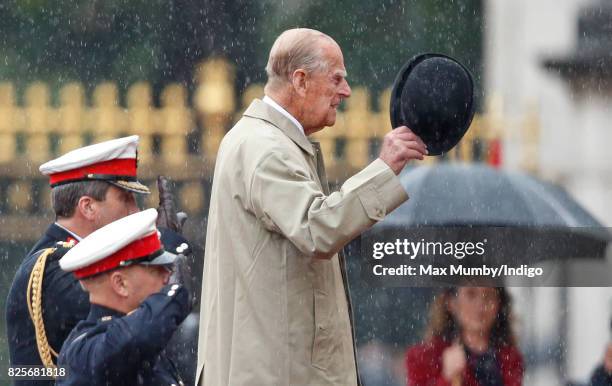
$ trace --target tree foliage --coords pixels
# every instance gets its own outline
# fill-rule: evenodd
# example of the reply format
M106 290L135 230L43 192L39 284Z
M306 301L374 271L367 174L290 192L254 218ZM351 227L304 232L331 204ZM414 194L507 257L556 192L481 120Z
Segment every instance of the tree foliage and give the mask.
M441 52L457 57L478 76L481 72L482 44L482 0L387 0L375 1L353 0L286 0L278 2L267 0L256 2L244 0L207 1L195 0L77 0L70 1L10 0L0 3L0 79L16 81L20 86L37 79L57 84L78 79L90 87L104 80L114 80L124 87L138 80L149 80L158 91L163 84L174 81L190 84L195 63L210 55L224 55L237 64L238 86L242 88L249 83L265 81L264 69L269 49L275 37L285 29L298 26L320 29L335 38L343 49L351 83L369 86L376 91L389 86L402 64L418 52Z

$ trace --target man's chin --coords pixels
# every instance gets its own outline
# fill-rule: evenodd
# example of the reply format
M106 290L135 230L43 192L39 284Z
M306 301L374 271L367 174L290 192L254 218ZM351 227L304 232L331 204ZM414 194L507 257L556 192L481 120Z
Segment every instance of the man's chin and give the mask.
M334 112L328 116L328 118L326 122L325 126L329 127L334 126L334 125L336 121L336 113L334 109Z
M326 127L324 126L316 128L311 128L305 131L306 136L308 136L315 133L320 131Z
M334 113L333 117L327 117L327 118L324 122L320 122L316 127L309 127L304 129L306 135L310 135L317 132L322 130L327 127L330 127L334 125L336 121L336 117Z

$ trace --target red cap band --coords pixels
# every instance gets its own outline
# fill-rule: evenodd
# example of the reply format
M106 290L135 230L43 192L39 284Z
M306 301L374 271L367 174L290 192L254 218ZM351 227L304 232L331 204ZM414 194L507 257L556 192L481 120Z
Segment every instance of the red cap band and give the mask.
M50 184L52 185L66 181L86 179L88 174L95 174L130 177L137 177L137 162L135 158L126 158L124 159L115 159L101 162L62 172L54 173L50 175Z
M77 279L80 279L113 269L119 266L121 262L137 259L151 254L161 249L162 247L157 232L154 233L141 239L134 241L118 251L108 256L101 260L90 265L74 271L74 274Z

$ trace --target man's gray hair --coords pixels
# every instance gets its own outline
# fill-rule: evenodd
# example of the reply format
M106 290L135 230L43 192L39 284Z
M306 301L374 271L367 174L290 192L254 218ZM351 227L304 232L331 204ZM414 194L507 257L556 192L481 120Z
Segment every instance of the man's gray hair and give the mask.
M314 72L326 70L329 64L324 55L321 43L321 39L329 39L333 41L328 35L316 30L303 28L285 30L276 40L271 48L266 70L268 81L265 87L276 87L284 83L290 82L293 72L298 69L303 69L309 72Z
M51 195L52 205L56 215L58 217L68 218L73 216L80 198L84 196L88 196L98 201L104 201L107 191L111 185L107 182L94 180L95 181L82 181L69 183L53 187L51 191Z

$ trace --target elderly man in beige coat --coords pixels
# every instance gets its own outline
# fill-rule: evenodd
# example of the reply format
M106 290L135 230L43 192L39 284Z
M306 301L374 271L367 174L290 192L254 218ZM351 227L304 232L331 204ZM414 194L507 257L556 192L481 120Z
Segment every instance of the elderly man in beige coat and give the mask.
M351 95L341 50L333 39L320 32L307 29L292 29L281 34L272 47L266 69L268 77L263 100L255 99L241 118L223 139L217 157L210 205L204 265L198 360L198 378L204 386L230 385L275 386L298 385L354 385L358 383L349 298L341 249L351 240L404 202L408 197L396 176L410 159L422 159L427 152L424 143L406 127L396 128L385 136L379 158L345 182L337 192L330 193L318 144L308 140L307 136L335 122L338 105Z

